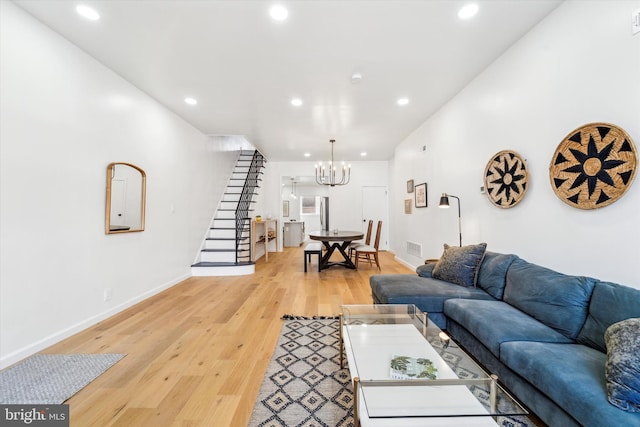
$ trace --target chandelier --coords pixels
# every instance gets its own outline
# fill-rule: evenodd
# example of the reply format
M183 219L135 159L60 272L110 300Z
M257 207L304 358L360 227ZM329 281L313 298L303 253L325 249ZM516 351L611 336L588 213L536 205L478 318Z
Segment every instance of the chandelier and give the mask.
M341 170L341 180L336 180L336 167L334 161L334 146L335 140L330 140L331 146L331 159L328 166L328 170L321 162L315 165L315 173L316 183L320 185L334 186L339 185L345 185L349 183L350 179L350 171L351 165L346 165L342 161Z

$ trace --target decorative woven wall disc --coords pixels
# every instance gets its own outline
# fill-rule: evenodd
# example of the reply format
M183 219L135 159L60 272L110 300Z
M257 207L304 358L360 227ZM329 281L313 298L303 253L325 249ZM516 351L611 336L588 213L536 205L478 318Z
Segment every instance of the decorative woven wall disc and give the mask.
M594 209L606 206L618 200L632 184L637 170L637 150L630 136L622 129L614 125L605 123L590 123L571 132L564 138L555 151L549 167L549 176L553 190L561 200L571 206L582 209Z
M501 208L511 208L520 202L523 198L528 187L528 172L525 161L517 152L506 150L496 153L489 161L485 169L484 178L484 183L487 195L490 201L495 205Z

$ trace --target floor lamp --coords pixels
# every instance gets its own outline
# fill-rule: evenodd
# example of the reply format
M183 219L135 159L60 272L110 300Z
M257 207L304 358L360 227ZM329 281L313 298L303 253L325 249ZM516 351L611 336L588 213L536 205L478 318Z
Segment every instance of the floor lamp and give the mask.
M461 248L462 246L461 223L461 218L460 201L459 197L445 193L443 193L440 199L439 206L441 208L449 208L449 197L455 198L457 200L458 206L458 215L459 235L459 244Z

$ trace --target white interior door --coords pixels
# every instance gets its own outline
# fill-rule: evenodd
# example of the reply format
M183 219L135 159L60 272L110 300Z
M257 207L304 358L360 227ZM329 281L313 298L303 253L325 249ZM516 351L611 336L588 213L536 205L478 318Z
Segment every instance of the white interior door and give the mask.
M367 224L370 219L374 221L372 229L371 244L375 242L375 236L377 224L379 220L383 221L379 249L384 250L388 250L388 231L389 227L388 220L388 202L387 187L382 187L372 186L370 187L362 187L362 230L366 233Z

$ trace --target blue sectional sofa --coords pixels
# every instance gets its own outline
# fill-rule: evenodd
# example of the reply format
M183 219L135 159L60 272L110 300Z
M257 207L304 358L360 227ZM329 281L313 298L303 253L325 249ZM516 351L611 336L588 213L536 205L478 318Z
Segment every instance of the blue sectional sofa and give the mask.
M429 314L429 319L445 330L491 372L497 374L502 382L527 406L546 423L552 427L581 426L640 426L640 413L620 409L608 401L606 371L607 351L604 334L609 326L625 319L640 317L640 290L587 277L566 275L528 262L514 255L500 254L487 251L478 269L475 287L465 287L431 277L435 264L426 264L417 268L417 274L375 275L370 278L373 302L383 304L414 304ZM639 377L629 393L638 393Z

